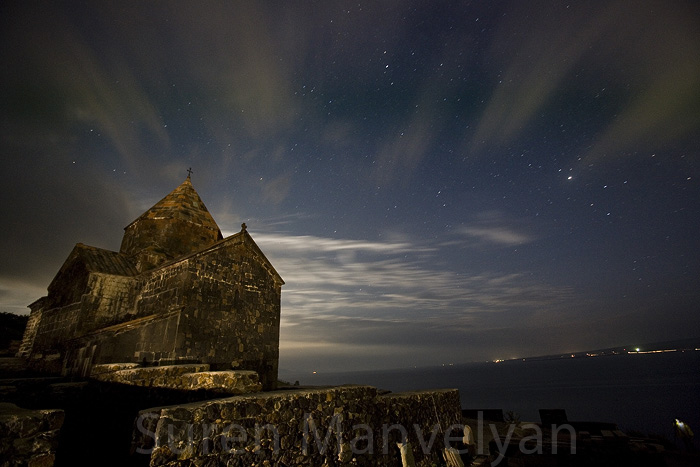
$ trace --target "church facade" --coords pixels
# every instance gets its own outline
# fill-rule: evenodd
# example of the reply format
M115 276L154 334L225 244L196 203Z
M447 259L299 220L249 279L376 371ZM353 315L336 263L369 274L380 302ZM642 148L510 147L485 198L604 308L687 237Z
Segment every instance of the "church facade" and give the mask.
M48 287L48 294L29 305L31 313L18 355L27 359L29 366L41 371L87 377L93 364L133 362L151 365L198 362L210 364L211 370L245 369L257 371L264 389L272 389L277 382L281 287L285 283L248 233L244 223L241 231L225 238L192 185L189 175L183 183L126 227L120 250L116 252L81 244L76 245Z

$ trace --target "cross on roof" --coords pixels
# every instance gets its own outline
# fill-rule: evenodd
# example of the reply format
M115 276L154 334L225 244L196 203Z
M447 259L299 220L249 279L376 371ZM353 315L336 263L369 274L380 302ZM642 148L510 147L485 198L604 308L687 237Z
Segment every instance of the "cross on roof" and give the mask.
M191 167L187 169L188 174L187 178L190 178L192 172L193 172L191 168Z

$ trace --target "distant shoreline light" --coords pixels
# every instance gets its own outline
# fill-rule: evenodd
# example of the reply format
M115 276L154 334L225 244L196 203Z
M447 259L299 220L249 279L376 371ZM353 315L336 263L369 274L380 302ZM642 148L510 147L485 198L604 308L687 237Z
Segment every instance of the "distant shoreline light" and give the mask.
M636 351L628 351L628 354L642 354L663 353L683 351L685 350L683 349L668 349L660 350L642 351L638 349L634 350ZM693 350L700 350L700 349L697 348Z
M609 353L604 352L600 353L592 353L588 352L584 354L564 354L556 356L546 357L515 358L509 359L496 359L489 361L492 363L499 363L511 361L523 361L523 362L531 360L546 360L560 358L562 358L596 357L618 355L636 355L664 353L694 351L700 351L700 348L667 349L643 351L638 348L628 351L625 350L620 352L616 351L613 351Z

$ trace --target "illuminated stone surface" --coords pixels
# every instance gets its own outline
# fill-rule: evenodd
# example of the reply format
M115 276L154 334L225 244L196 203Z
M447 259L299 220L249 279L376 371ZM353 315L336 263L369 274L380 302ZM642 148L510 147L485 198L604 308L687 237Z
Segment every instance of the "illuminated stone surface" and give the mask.
M257 372L264 388L271 389L276 384L279 346L280 298L283 281L244 227L240 232L223 239L219 229L194 189L188 177L181 185L126 227L120 253L78 243L48 287L48 295L30 304L31 314L18 356L26 357L34 370L88 377L94 364L121 363L146 363L150 365L198 362L209 365L211 370L249 370Z

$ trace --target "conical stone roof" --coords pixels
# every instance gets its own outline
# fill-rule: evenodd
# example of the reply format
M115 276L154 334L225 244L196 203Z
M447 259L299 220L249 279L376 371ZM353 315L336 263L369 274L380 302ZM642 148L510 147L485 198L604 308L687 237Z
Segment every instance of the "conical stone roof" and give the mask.
M144 219L180 219L194 224L220 234L220 229L202 201L192 184L189 175L183 183L176 188L144 213L134 222Z
M185 181L126 227L120 252L134 258L140 272L149 269L161 263L202 249L222 239L221 231L194 188L189 175Z

